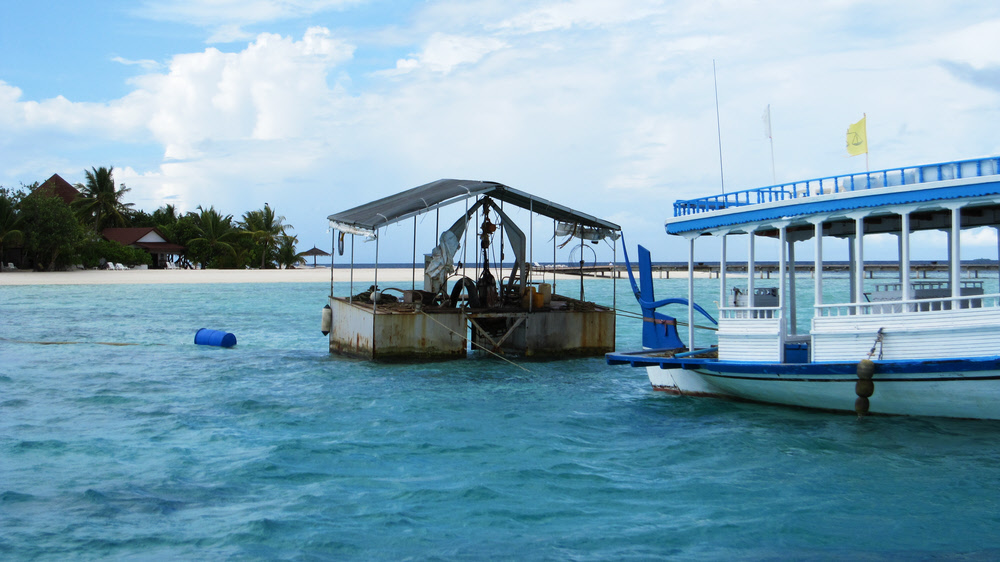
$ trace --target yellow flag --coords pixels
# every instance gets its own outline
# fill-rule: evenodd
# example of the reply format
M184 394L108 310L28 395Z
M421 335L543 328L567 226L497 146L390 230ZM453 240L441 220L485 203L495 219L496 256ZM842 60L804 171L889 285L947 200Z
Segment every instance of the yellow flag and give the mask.
M859 121L851 125L847 131L846 146L848 154L852 156L868 153L866 129L866 116Z

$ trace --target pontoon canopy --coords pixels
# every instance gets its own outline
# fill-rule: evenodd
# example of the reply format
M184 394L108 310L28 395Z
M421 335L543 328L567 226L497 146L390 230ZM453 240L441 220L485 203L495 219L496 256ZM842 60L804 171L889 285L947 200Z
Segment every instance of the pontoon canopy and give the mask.
M487 196L565 223L575 224L596 229L607 229L609 235L621 230L620 226L496 182L466 180L442 179L341 212L329 216L330 227L340 231L374 237L377 229L434 209L479 196Z

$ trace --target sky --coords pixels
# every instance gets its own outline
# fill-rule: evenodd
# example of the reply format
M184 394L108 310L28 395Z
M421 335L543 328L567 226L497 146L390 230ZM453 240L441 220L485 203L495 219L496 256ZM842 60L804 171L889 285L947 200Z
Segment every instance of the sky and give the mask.
M131 189L125 198L149 213L168 203L185 212L210 206L236 217L269 204L293 226L301 249L332 247L326 216L442 177L497 181L621 225L630 251L639 243L649 247L657 261L686 259L686 243L666 236L663 225L676 200L755 187L788 181L1000 154L1000 3L990 1L872 0L763 1L545 0L388 1L384 0L6 0L0 8L0 186L16 188L58 174L75 185L92 167L113 166L116 180ZM450 224L456 217L442 211L442 217L422 217L415 251L412 224L390 228L380 241L380 261L405 261L434 247L432 221ZM996 233L980 232L963 236L963 257L997 257ZM870 155L847 157L846 128L866 115ZM551 221L535 221L532 251L551 261ZM933 237L915 250L914 259L944 257L943 239ZM761 115L770 106L772 140L767 139ZM601 244L592 260L609 261L612 249ZM560 262L573 245L558 250Z

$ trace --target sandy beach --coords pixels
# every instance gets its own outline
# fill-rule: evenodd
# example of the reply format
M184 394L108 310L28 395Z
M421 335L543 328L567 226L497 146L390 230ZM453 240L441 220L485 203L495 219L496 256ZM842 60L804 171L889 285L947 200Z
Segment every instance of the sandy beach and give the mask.
M29 285L175 284L246 283L330 283L330 268L301 268L286 270L156 270L81 270L54 272L8 271L0 272L0 286ZM413 278L412 270L405 268L383 268L378 270L378 284L410 282ZM354 283L371 283L375 281L375 268L354 269L353 278ZM351 280L351 271L346 269L336 269L334 279L337 283ZM416 271L416 282L422 285L423 271ZM560 279L579 277L558 275ZM552 278L550 273L546 278Z

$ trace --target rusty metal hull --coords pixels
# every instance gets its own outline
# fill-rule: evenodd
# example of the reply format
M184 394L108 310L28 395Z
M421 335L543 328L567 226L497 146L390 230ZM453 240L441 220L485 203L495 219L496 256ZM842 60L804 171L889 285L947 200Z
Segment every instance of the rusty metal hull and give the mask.
M465 358L467 345L465 320L460 312L438 312L425 314L418 312L395 313L387 310L381 312L370 305L353 304L339 298L332 298L330 302L333 318L329 340L329 352L372 360L419 360Z
M608 309L599 308L589 311L545 310L532 312L469 314L473 322L472 337L474 349L498 350L508 353L538 358L601 356L615 349L615 313Z
M369 304L351 303L341 298L332 298L330 302L332 317L329 345L330 352L371 360L400 361L448 359L467 357L468 331L471 327L473 350L542 358L601 356L615 349L615 315L613 310L601 307L590 310L545 309L533 311L463 311L459 309L416 310L412 307L374 307Z

